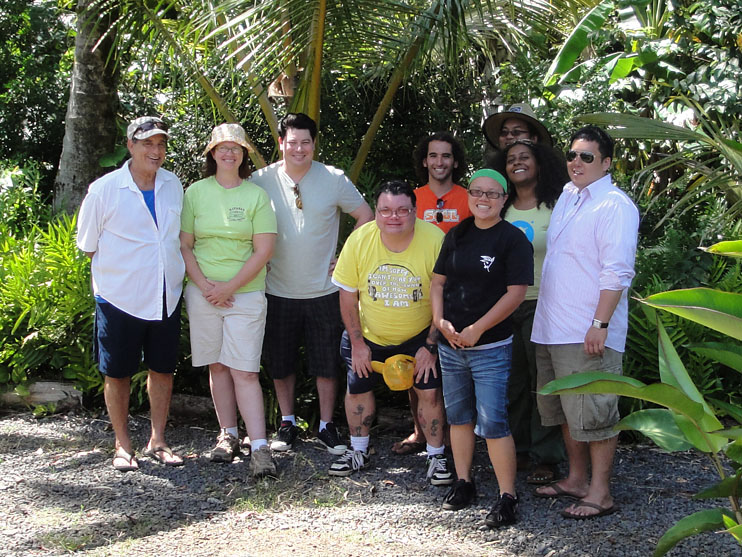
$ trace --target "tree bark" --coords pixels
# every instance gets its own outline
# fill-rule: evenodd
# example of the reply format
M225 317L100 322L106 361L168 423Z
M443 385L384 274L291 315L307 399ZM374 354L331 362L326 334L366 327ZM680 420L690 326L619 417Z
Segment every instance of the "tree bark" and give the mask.
M65 123L65 132L59 169L55 182L54 207L74 214L80 204L90 183L107 171L99 163L100 158L114 150L117 136L116 115L118 106L116 65L113 59L106 60L113 46L113 38L109 36L96 46L107 26L99 20L91 8L92 0L77 0L77 33L75 45L75 58L71 81L70 94Z

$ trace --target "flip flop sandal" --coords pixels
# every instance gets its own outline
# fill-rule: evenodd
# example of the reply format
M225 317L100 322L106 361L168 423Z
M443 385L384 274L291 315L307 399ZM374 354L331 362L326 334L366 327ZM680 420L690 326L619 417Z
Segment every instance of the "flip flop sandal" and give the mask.
M151 458L166 466L172 467L176 467L184 465L183 459L177 455L175 455L169 447L156 447L154 448L147 448L142 452L143 456ZM165 455L169 456L170 460L166 458ZM176 459L178 460L171 460Z
M391 452L398 455L405 455L416 454L423 451L426 447L426 444L421 442L413 442L404 440L394 444L392 447Z
M594 509L598 511L597 513L588 515L579 515L566 509L564 509L561 513L564 518L579 520L588 520L612 514L618 510L618 506L614 504L610 507L603 507L597 504L581 500L573 505L574 509L581 507L586 507Z
M538 498L552 499L555 498L570 498L578 500L582 498L578 495L563 489L557 482L553 482L543 487L549 487L555 492L552 494L548 494L540 492L537 490L533 490L533 495Z
M558 477L558 469L556 465L544 464L538 464L526 478L526 483L533 485L544 485L553 484Z
M134 454L130 454L121 448L116 450L116 451L112 461L113 468L121 472L137 471L139 468L138 462Z

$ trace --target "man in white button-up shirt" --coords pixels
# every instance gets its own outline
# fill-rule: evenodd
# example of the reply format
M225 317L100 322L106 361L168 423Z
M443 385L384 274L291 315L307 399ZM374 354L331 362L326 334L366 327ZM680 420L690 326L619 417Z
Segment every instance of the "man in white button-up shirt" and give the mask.
M566 185L554 209L548 231L547 248L532 335L536 348L539 389L551 380L579 372L599 370L620 374L628 323L627 291L634 276L634 265L639 219L638 211L628 196L614 185L608 172L612 161L614 142L606 132L594 126L587 126L574 133L566 159L571 182ZM587 519L607 515L617 510L610 492L610 481L617 440L618 400L615 395L567 395L563 396L538 396L538 405L544 426L561 425L569 460L569 474L566 478L535 490L538 497L572 496L579 500L561 512L566 518ZM587 475L591 466L592 477Z
M180 249L179 237L183 190L181 183L173 173L160 168L164 160L169 135L167 125L157 117L142 117L133 121L127 128L127 147L132 158L120 168L98 179L91 184L79 211L77 244L91 259L91 272L96 303L95 326L95 356L104 379L104 396L116 438L113 465L117 470L128 471L139 469L128 432L130 377L139 370L142 357L149 370L147 384L151 410L151 437L143 454L169 466L183 465L182 458L174 454L165 442L164 431L168 414L180 335L180 301L185 268Z

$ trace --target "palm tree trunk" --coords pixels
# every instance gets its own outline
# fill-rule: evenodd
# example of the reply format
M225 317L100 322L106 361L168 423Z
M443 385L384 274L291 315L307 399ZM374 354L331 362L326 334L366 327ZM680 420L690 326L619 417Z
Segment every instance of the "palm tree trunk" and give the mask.
M117 73L113 62L107 63L108 54L112 46L112 37L107 37L93 50L94 45L101 39L101 30L106 29L107 25L96 26L95 15L89 8L93 0L77 0L77 34L75 44L75 58L71 80L70 94L65 123L65 132L59 168L55 181L54 209L63 209L70 213L74 212L80 204L90 183L106 171L99 164L100 157L114 150L116 138L116 115L118 104L117 87Z

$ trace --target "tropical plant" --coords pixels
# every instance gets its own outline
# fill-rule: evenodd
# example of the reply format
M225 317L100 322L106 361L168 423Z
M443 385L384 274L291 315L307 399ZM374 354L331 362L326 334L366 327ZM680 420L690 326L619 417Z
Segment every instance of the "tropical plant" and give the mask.
M636 430L647 436L661 448L671 452L694 448L708 455L721 481L696 495L698 499L727 498L730 506L700 511L682 519L667 531L659 540L654 555L663 555L685 538L700 532L722 530L731 534L742 546L742 407L705 399L688 374L656 310L663 310L718 331L733 338L735 343L709 342L693 346L692 350L710 355L725 366L742 374L742 294L705 288L693 288L659 293L640 300L646 307L647 314L655 319L658 337L660 382L648 385L635 379L602 372L586 372L559 379L548 384L540 392L545 395L610 393L639 399L660 406L637 411L623 418L615 428L621 430ZM742 258L742 241L720 242L708 248L709 252ZM734 425L726 428L718 418L719 411L729 416ZM733 468L732 474L725 465L724 454Z

